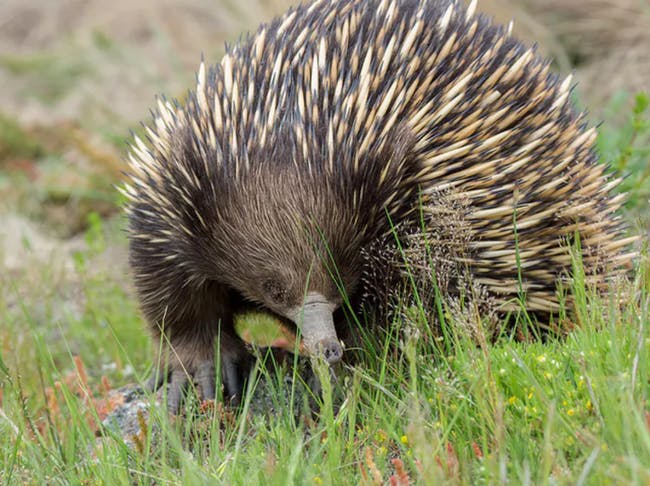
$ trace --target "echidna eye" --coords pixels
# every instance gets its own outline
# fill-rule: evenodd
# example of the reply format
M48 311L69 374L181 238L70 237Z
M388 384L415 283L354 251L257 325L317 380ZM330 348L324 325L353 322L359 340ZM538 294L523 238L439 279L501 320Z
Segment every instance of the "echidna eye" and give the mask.
M266 279L263 284L263 290L266 296L275 303L282 304L286 302L287 298L287 293L285 289L281 284L281 283L274 279Z

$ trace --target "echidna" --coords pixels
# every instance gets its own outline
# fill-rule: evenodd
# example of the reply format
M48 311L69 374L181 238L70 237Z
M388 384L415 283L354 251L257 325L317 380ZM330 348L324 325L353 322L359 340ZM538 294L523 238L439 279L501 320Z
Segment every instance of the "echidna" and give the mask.
M161 98L145 143L136 137L130 158L130 183L123 189L128 199L130 261L143 311L157 337L163 329L170 369L169 409L177 410L182 388L190 377L196 379L207 399L215 396L214 347L218 342L225 396L238 397L249 365L249 353L233 327L233 315L254 304L297 326L309 353L322 353L331 364L340 360L344 351L338 339L346 323L338 316L344 297L355 306L364 269L362 252L399 225L419 227L423 214L439 195L465 200L463 218L472 235L465 261L477 281L505 304L524 287L528 309L549 311L557 307L556 280L571 264L563 239L579 232L586 266L603 254L614 267L631 259L616 212L624 197L611 195L618 182L607 176L594 151L595 132L570 102L571 78L559 79L535 51L510 36L510 29L498 25L455 0L321 0L292 9L227 51L220 64L208 69L201 62L196 87L183 106Z

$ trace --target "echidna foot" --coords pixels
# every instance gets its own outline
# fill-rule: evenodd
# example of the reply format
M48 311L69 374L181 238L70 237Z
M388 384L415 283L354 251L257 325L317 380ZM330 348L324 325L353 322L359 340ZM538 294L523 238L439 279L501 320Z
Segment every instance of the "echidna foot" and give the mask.
M144 384L144 388L147 392L152 393L158 390L168 378L162 371L156 368L153 371L151 375Z
M203 362L198 365L194 378L201 391L201 395L204 400L213 400L215 397L215 370L213 361L209 360Z
M190 383L196 385L198 394L202 400L214 400L216 396L217 381L215 363L211 358L194 364L190 370L180 365L174 366L169 374L156 370L146 383L145 387L152 392L160 388L164 383L168 383L167 394L167 409L172 414L177 414L180 410L185 390ZM247 353L222 353L220 370L224 404L237 407L240 403L243 395L246 380L249 374L254 360L252 356Z
M170 413L175 414L178 412L183 396L186 387L189 381L189 377L184 370L173 370L170 375L169 385L167 392L167 408Z
M155 392L166 383L168 383L167 394L167 407L169 412L173 414L177 414L180 408L184 392L189 382L190 377L185 369L175 369L170 372L165 372L159 369L154 369L151 376L146 382L144 386L145 390L152 393Z

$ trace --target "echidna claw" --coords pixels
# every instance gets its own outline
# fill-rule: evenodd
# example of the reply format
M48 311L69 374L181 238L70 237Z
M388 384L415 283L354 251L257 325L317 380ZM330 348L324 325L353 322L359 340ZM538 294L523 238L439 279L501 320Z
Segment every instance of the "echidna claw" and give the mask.
M234 399L240 395L243 387L240 381L239 372L237 365L229 361L223 362L222 376L223 374L224 397L227 399ZM232 404L237 405L238 400Z
M224 401L233 406L237 406L240 404L244 389L245 382L250 372L252 357L246 354L245 358L237 360L229 359L225 359L222 355L222 377L224 396Z
M213 361L205 361L198 365L194 378L200 389L202 400L214 400L215 396L215 370Z
M147 380L144 385L144 389L149 392L152 393L158 390L168 378L167 373L157 368L152 372L150 377Z
M189 378L185 370L173 370L170 376L169 384L167 392L167 405L168 411L172 414L176 414L178 413L185 389L189 381Z

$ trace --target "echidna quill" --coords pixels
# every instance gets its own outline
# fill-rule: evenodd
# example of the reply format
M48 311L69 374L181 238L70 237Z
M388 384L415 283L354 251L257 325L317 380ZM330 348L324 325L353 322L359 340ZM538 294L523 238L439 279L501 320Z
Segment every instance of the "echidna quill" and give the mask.
M364 269L363 250L399 225L420 224L421 213L442 192L466 200L464 218L473 236L465 262L473 276L505 305L518 291L519 270L529 310L551 311L557 307L556 280L571 264L563 239L579 232L587 266L593 248L616 267L631 260L617 211L624 196L611 194L618 181L607 176L594 151L595 132L570 102L571 80L557 77L534 51L511 36L510 29L495 24L457 0L322 0L293 9L228 50L219 65L199 68L196 87L183 106L161 98L145 143L136 137L130 157L130 180L123 190L128 198L130 261L143 311L156 337L163 331L169 368L169 408L176 411L187 379L197 380L206 399L215 396L214 347L218 343L224 395L237 399L250 364L249 353L233 326L233 315L252 305L262 308L299 328L308 353L323 355L332 364L344 356L339 339L346 324L339 316L344 292L354 305Z

